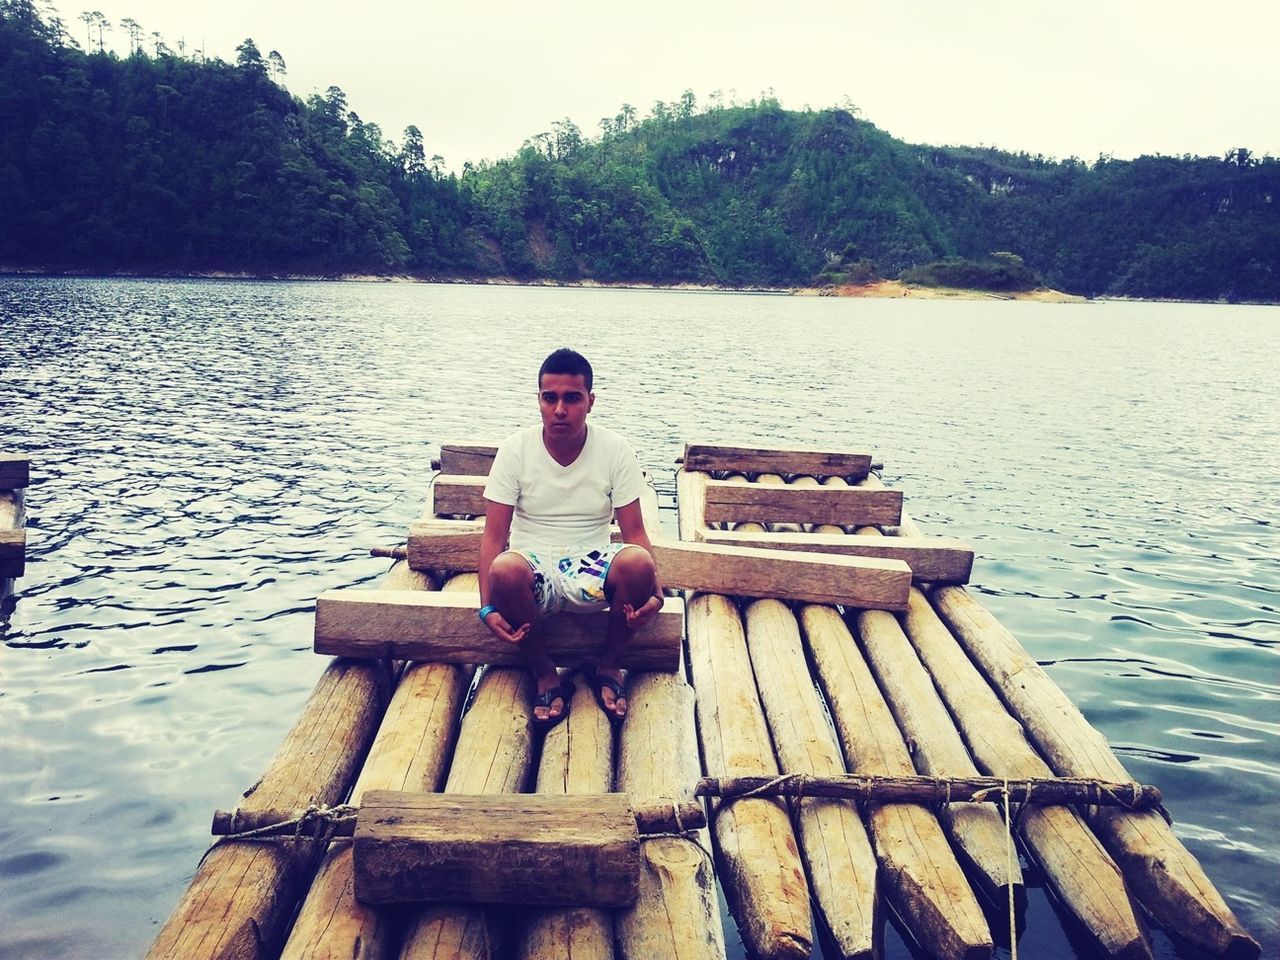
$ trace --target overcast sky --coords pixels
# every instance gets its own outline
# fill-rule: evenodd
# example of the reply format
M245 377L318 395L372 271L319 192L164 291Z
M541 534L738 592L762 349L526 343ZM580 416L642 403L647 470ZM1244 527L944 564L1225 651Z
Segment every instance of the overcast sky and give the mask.
M251 36L264 54L277 49L287 62L286 87L302 98L336 84L347 93L349 107L397 142L411 122L422 129L427 152L443 155L449 167L510 155L525 140L567 116L592 136L601 117L614 115L625 101L646 115L655 100L673 101L688 87L702 104L713 90L745 102L770 89L788 109L854 103L864 118L901 139L921 143L982 145L1090 160L1103 153L1125 159L1145 153L1220 155L1234 146L1280 156L1280 5L1273 0L1234 0L1226 3L1138 0L900 2L769 0L658 0L628 6L601 0L491 1L468 4L374 0L297 3L262 0L57 0L60 13L83 45L82 10L101 10L113 23L130 16L175 48L178 41L233 62L237 44ZM109 40L127 53L127 35L119 26Z

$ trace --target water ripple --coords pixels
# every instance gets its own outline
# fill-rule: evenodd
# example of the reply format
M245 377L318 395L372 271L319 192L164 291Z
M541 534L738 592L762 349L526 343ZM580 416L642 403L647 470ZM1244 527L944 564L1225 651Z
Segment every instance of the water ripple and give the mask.
M626 433L653 474L673 534L674 462L687 438L871 448L926 531L963 537L978 549L974 589L1113 742L1134 776L1161 785L1186 842L1270 952L1280 954L1271 905L1280 900L1275 779L1280 773L1280 597L1275 505L1280 502L1280 417L1275 417L1274 372L1280 365L1274 308L1122 304L909 303L645 292L382 285L0 278L0 449L31 453L29 565L7 624L1 624L0 760L0 928L18 956L139 956L199 858L209 808L228 805L260 774L324 666L309 653L315 595L333 587L374 583L386 567L367 548L399 541L421 508L432 459L443 440L500 438L534 416L532 370L547 351L566 342L582 346L597 366L595 419ZM1076 956L1076 944L1040 915L1021 952L1051 959ZM890 933L889 960L908 955ZM502 331L479 352L483 331Z

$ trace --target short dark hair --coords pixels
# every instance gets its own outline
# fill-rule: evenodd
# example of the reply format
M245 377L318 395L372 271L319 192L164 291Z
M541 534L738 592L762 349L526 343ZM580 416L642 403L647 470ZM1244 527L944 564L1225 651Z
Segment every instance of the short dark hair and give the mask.
M543 361L538 374L538 384L540 389L543 375L547 374L582 375L587 391L591 392L593 385L593 373L591 365L584 356L574 350L562 347L554 351Z

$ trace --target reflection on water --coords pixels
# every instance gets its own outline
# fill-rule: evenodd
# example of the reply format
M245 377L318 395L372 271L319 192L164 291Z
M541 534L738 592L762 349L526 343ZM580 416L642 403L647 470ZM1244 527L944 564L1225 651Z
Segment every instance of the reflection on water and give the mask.
M975 589L1112 741L1135 777L1161 785L1184 838L1255 935L1280 951L1276 789L1280 776L1280 622L1275 504L1280 501L1275 309L1122 303L1071 305L840 300L660 292L356 284L0 279L0 449L30 453L36 480L28 495L31 556L4 639L1 697L0 956L125 957L143 952L199 860L210 809L230 804L260 773L323 666L309 651L313 597L327 588L375 580L385 568L366 549L400 540L422 502L431 459L442 440L500 437L534 416L533 370L550 348L578 345L597 365L597 418L630 436L670 505L673 462L686 438L872 447L926 532L963 536L979 549ZM1069 958L1077 947L1033 895L1022 954ZM893 932L886 953L908 956Z

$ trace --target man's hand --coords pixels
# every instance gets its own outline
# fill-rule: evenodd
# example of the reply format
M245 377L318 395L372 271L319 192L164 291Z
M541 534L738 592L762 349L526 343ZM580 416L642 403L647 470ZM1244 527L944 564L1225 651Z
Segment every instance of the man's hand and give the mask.
M510 643L517 644L524 640L530 629L530 624L526 623L514 630L500 612L494 610L485 617L484 622L492 634L500 639Z
M638 627L653 616L663 607L664 599L660 593L650 597L647 602L637 609L630 604L623 604L623 612L626 619L626 623L629 628L634 629Z

